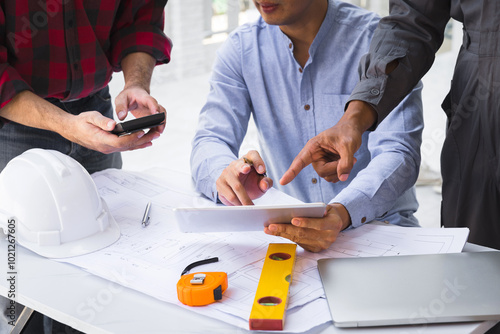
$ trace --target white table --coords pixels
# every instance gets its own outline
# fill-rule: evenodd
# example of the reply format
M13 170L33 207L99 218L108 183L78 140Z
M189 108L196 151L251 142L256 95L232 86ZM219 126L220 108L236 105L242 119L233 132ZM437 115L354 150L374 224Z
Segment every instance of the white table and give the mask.
M250 332L233 326L221 321L206 317L169 303L164 302L88 273L74 266L44 258L21 247L17 247L17 301L56 320L86 333L207 333L241 333ZM309 333L438 333L483 333L493 326L496 322L463 323L419 326L403 326L379 328L344 329L337 328L331 323L312 329ZM0 294L6 297L8 289L7 281L3 278L0 282ZM478 251L487 249L467 243L465 251ZM1 255L6 253L6 241L0 242Z

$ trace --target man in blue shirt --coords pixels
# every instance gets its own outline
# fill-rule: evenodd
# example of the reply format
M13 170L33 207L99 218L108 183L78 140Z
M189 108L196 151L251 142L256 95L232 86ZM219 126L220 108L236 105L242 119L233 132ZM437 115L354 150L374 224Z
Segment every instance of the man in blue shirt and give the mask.
M376 15L349 4L333 0L253 0L262 17L254 23L245 25L233 32L218 52L211 79L211 90L206 103L201 112L191 157L192 174L198 190L215 201L219 200L226 205L251 205L253 199L260 197L273 185L273 179L279 179L308 140L337 123L350 93L358 81L356 70L360 57L368 51L370 40L378 22ZM287 186L276 185L279 189L305 202L329 202L326 214L322 219L294 218L291 224L272 224L263 231L269 234L288 238L308 250L317 252L327 248L334 242L339 232L351 225L355 228L374 219L404 226L419 226L414 214L418 206L413 186L419 171L422 124L421 84L372 132L364 133L361 147L355 155L356 163L347 180L340 181L335 177L324 179L317 174L312 166L308 166ZM258 130L261 153L252 150L238 160L239 148L244 138L252 114ZM325 157L325 163L332 163L332 157Z

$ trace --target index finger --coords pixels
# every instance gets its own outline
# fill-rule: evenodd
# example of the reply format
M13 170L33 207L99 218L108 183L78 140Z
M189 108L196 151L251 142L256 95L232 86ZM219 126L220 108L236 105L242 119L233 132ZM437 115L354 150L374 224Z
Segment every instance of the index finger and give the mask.
M143 92L143 94L134 94L137 92L132 92L132 98L136 103L145 107L149 110L151 114L154 114L160 111L160 106L158 103L158 101L146 92Z
M335 219L323 217L321 218L303 217L294 217L291 222L291 224L298 227L311 229L321 231L328 230L332 230L338 226L336 225L341 225L341 220L334 218Z
M313 162L312 156L309 148L310 144L308 142L295 158L287 171L283 175L279 182L281 185L285 185L291 182L300 172L300 171Z
M125 94L119 94L115 99L115 109L119 120L123 120L126 117L129 110L128 108L129 104L129 99L127 95Z

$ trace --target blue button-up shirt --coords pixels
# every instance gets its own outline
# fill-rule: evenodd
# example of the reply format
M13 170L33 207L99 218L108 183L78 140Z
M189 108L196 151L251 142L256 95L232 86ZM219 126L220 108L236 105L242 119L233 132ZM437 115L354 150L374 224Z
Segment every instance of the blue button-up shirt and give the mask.
M308 60L303 69L293 56L293 42L276 26L266 24L261 18L253 23L242 26L232 33L218 52L211 79L211 88L207 101L200 114L199 125L194 139L191 158L192 174L199 191L212 199L217 200L216 181L221 173L239 155L239 149L247 130L249 119L252 114L259 133L260 152L266 165L268 176L274 180L275 187L305 202L342 203L348 211L354 227L375 219L406 226L419 225L413 215L418 206L413 186L416 180L420 163L420 148L423 123L420 85L372 132L365 132L360 148L355 155L357 160L347 182L330 183L319 177L311 165L307 167L288 185L282 186L277 182L309 139L336 124L343 114L344 106L359 78L356 70L361 56L367 52L373 32L378 22L376 15L349 4L330 0L327 14L310 48Z

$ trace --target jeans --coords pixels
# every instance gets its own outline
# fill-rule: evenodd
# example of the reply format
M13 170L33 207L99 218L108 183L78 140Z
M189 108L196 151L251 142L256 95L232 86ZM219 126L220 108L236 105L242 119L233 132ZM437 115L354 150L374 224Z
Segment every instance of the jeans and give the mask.
M91 150L80 145L74 143L64 138L55 132L28 127L14 122L6 122L0 130L0 172L11 159L32 148L50 149L59 151L74 158L90 173L110 168L121 168L122 164L121 153L105 154ZM96 110L102 113L105 117L113 118L113 110L108 86L100 91L88 97L70 102L65 102L52 98L47 98L46 100L69 113L76 115L82 112Z
M121 168L122 164L121 153L104 154L85 148L66 139L54 132L25 126L14 122L6 122L0 129L0 171L4 169L8 162L15 157L32 148L38 148L56 150L72 157L80 163L90 174L102 170L109 168ZM101 112L105 117L113 118L113 110L108 86L100 91L88 97L70 102L65 102L52 98L47 98L46 100L69 113L76 115L82 112L95 110ZM7 308L11 302L6 298L0 295L0 333L8 333L12 327L7 323L12 320L8 316ZM64 326L49 319L43 316L43 324L39 324L37 328L43 329L44 333L54 333L54 326ZM24 309L22 305L16 303L16 320L20 313ZM74 332L65 328L63 332L72 333ZM37 329L33 332L40 332Z

